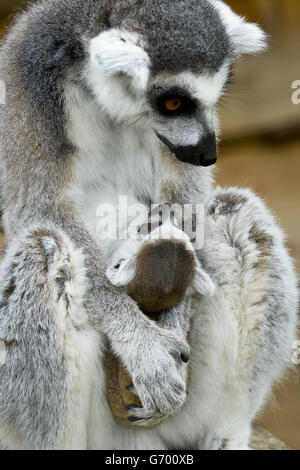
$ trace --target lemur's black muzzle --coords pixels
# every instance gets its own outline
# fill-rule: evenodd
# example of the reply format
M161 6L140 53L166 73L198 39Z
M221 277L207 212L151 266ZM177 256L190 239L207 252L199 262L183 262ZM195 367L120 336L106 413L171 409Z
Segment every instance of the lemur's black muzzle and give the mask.
M216 163L217 159L217 145L215 133L211 133L202 138L197 145L193 146L175 146L166 138L158 134L159 139L165 144L176 157L180 161L198 166L208 167Z

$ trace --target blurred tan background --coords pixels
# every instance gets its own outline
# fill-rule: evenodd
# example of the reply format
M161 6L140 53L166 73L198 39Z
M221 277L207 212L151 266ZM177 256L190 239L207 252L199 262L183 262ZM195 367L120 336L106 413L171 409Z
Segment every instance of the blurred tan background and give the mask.
M217 174L217 180L220 185L250 186L261 195L277 215L279 221L287 233L289 246L300 271L300 212L298 207L300 194L300 105L292 104L292 83L300 78L300 0L228 0L227 2L238 12L253 21L260 23L270 35L270 46L268 52L261 56L243 58L237 67L235 83L220 104L223 141L220 147L220 155ZM275 391L274 397L261 415L260 423L294 449L300 450L300 398L299 369L297 374L289 379ZM0 20L3 31L8 23L10 12L28 2L15 0L1 0L0 9Z

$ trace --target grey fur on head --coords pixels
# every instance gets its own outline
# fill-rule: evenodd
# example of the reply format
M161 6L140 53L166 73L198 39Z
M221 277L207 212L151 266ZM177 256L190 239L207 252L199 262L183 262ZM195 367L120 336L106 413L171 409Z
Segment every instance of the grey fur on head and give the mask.
M127 2L117 0L111 9L110 23L113 27L122 25L126 28L134 28L147 38L147 48L152 64L152 69L154 73L165 71L172 72L177 72L189 70L196 73L203 72L216 72L223 63L225 58L233 52L231 46L229 38L224 25L220 20L220 15L209 0L131 0Z
M27 34L20 40L15 40L10 59L11 66L17 69L16 77L22 90L33 102L38 112L57 135L59 154L70 152L69 142L65 141L63 130L65 119L62 97L62 79L67 70L71 68L74 81L80 81L80 68L86 56L85 43L84 39L98 34L105 29L122 26L139 32L146 40L148 52L151 59L153 74L163 71L176 72L189 70L195 72L216 72L226 58L233 58L234 49L219 13L209 0L129 0L125 2L118 0L111 1L77 0L49 0L29 7L28 14L23 14L18 20L18 29L26 28ZM8 48L10 38L8 35Z

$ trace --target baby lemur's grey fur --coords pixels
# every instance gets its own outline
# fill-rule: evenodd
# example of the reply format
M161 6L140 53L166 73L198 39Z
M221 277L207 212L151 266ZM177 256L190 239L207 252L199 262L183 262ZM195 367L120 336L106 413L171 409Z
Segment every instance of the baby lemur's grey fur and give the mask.
M1 189L7 245L0 273L0 339L6 344L6 363L0 367L0 442L9 449L98 448L158 449L173 448L244 448L248 446L251 423L267 396L273 382L281 377L290 360L290 350L295 334L298 296L294 270L284 245L282 234L263 203L250 192L236 189L212 191L212 165L216 160L216 104L226 86L236 57L241 53L258 52L264 48L264 35L257 26L246 23L219 0L46 0L32 6L17 18L0 49L0 79L6 84L6 105L0 108L1 158ZM120 195L126 195L130 203L205 203L205 245L199 254L204 267L218 286L214 297L199 297L191 309L187 298L163 319L170 329L163 329L146 318L126 292L111 285L105 276L106 260L111 248L97 229L97 209L100 203L116 207ZM102 358L108 344L126 365L144 408L131 410L137 425L152 424L169 415L164 423L151 430L124 428L115 422L106 403ZM184 363L191 351L189 395L187 399ZM187 312L192 316L188 345L185 339ZM172 112L174 106L174 99L181 106Z

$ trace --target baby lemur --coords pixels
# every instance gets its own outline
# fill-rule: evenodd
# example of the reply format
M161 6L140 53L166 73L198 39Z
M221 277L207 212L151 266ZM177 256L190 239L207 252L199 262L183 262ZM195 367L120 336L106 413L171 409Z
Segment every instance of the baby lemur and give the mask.
M201 295L213 295L215 287L209 276L203 269L187 234L178 228L178 222L175 214L166 207L160 205L151 211L146 222L138 228L138 235L133 239L129 238L119 245L115 251L111 253L111 261L106 273L109 280L116 286L125 286L128 293L145 313L160 313L170 310L182 301L188 289L192 287Z
M237 449L248 448L252 422L268 396L274 381L279 380L291 363L290 352L296 333L298 302L297 278L280 230L264 203L249 190L213 188L213 167L217 158L217 103L229 83L236 60L241 54L263 51L266 37L257 25L247 23L220 0L41 0L19 15L0 47L0 78L6 87L6 104L0 106L1 199L7 244L0 270L0 339L6 346L6 362L0 366L0 446L10 449ZM129 205L141 204L149 210L152 204L204 205L204 246L195 252L202 267L216 287L214 295L193 295L188 288L181 303L176 289L172 308L164 311L163 325L148 318L124 288L115 287L106 277L109 246L97 224L105 206L115 210L116 216L124 214L117 202L125 195ZM126 427L116 421L107 402L103 358L108 350L118 357L132 379L132 390L139 398L142 405L130 407L130 420L136 428ZM190 357L188 390L185 363ZM152 430L143 428L159 423Z
M171 315L176 323L178 311L175 307L179 305L187 295L197 291L201 295L213 295L215 291L215 286L209 276L203 269L188 235L179 228L179 219L183 225L183 214L176 214L176 210L168 205L158 205L150 211L144 224L137 226L132 238L127 238L121 243L116 240L111 240L110 263L106 273L109 280L116 286L125 287L129 296L135 300L143 312L162 327L169 327ZM132 386L132 380L120 361L108 352L104 362L106 375L107 399L116 420L128 426L131 421L133 424L137 421L131 411L142 405ZM149 420L145 424L146 428L160 424L167 418L162 415L160 419ZM185 331L187 335L190 326L188 309L183 311L186 324ZM189 375L187 366L186 371L186 380L188 385ZM169 315L167 323L163 320L167 314ZM185 230L188 222L185 218Z

